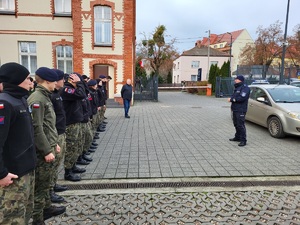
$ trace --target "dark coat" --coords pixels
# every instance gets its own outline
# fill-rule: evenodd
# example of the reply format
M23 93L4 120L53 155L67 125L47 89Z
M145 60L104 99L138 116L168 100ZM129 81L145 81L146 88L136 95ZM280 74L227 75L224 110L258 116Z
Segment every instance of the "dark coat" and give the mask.
M249 94L250 96L250 88L245 84L241 82L242 83L236 83L235 86L234 92L231 97L230 100L230 102L232 102L231 106L231 110L234 112L240 112L247 113Z
M125 84L125 86L124 84L121 90L121 97L124 99L131 100L132 98L132 85Z

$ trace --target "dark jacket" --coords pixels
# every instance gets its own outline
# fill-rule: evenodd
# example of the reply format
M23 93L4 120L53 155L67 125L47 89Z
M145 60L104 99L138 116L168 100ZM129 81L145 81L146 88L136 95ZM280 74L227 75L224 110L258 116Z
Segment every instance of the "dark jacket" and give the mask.
M234 92L230 99L230 102L232 102L231 106L231 110L234 112L242 112L247 113L249 94L250 96L250 88L245 84L241 82L239 83L237 83L233 86L235 86Z
M3 93L0 93L0 179L5 178L9 172L17 175L20 177L27 174L35 169L37 160L34 143L34 134L32 120L26 99L24 97L29 93L24 89L14 85L8 85L10 88L4 88Z
M58 90L56 90L52 93L51 98L51 100L53 105L56 116L56 126L58 134L60 135L64 133L65 133L66 127L66 117L63 104L63 101L60 95Z
M89 88L90 92L89 102L90 102L91 107L92 111L92 115L93 115L97 114L98 108L98 98L97 91L91 88Z
M132 85L125 84L125 86L124 84L121 90L121 97L124 99L131 100L132 96Z
M103 86L98 85L97 87L98 101L98 106L104 106L105 104L105 89L104 91Z
M77 82L77 86L76 88L71 84L67 82L66 82L64 87L63 88L60 93L63 100L64 109L66 114L66 124L67 126L72 124L79 123L83 120L82 100L86 98L85 89L85 88L82 82Z

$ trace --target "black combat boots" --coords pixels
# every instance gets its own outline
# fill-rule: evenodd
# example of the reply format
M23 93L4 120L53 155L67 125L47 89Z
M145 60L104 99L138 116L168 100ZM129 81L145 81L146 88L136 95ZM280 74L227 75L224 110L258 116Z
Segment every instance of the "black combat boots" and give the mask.
M81 180L80 176L77 175L73 173L72 169L65 169L65 174L64 176L65 180L74 181L74 182L79 181Z
M66 207L64 206L57 206L51 205L50 207L43 210L43 211L44 220L46 220L52 217L57 216L65 212L66 211Z

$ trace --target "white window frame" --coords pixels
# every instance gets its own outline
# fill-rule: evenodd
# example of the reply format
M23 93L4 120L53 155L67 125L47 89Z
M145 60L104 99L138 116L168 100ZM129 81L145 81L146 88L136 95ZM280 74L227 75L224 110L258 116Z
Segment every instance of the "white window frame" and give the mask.
M15 0L0 0L0 12L2 11L11 12L15 11Z
M191 75L191 81L197 81L197 79L198 75Z
M218 61L210 61L210 66L213 65L218 65Z
M199 68L200 66L200 61L192 61L191 64L191 68Z
M56 46L56 61L57 69L59 69L65 72L66 73L72 73L73 71L73 48L72 46L64 45L58 45L60 46ZM71 50L71 56L69 56L67 55L68 51L67 52L68 48ZM58 65L60 65L59 61L62 61L63 63L63 68ZM63 56L61 56L59 55L60 51L60 47L62 50ZM71 68L68 68L67 64L71 62Z
M37 50L36 42L20 41L19 44L19 56L20 64L24 66L29 70L30 74L34 74L37 69L37 53L36 48ZM27 58L27 62L24 62L23 59L25 57ZM35 63L33 59L33 58L35 57Z
M112 11L111 7L107 6L99 6L99 5L94 7L94 41L96 45L102 45L111 46L112 44Z
M55 14L66 14L71 15L71 10L72 6L71 5L71 0L55 0L54 4L55 10Z

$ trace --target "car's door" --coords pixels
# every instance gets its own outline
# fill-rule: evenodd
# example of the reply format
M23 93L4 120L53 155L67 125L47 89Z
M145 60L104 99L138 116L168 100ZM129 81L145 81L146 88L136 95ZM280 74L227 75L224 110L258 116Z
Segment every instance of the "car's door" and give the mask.
M251 90L251 92L249 100L247 116L247 119L253 122L266 127L267 125L267 119L272 109L272 106L269 100L268 94L261 88L257 87L256 87ZM265 100L265 102L261 102L256 99L262 96Z

